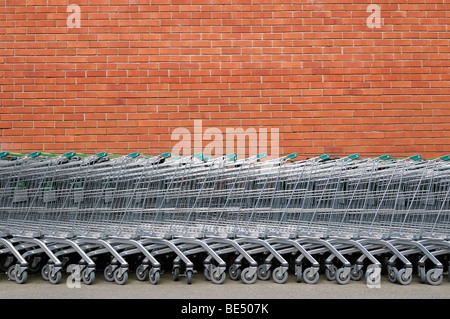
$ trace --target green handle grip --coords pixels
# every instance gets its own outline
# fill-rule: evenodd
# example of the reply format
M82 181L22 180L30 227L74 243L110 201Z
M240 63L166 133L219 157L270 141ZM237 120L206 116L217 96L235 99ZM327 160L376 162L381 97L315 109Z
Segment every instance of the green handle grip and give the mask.
M357 153L353 154L346 157L351 160L355 160L359 158L361 156Z
M158 156L160 156L164 158L167 158L172 156L173 155L169 152L165 152L167 153L163 153Z
M193 155L193 156L202 161L204 161L204 157L203 153L197 153Z
M414 155L408 158L411 159L414 161L418 161L422 160L422 159L421 155L417 154L419 155Z
M256 155L257 159L261 159L267 156L267 153L261 153Z
M138 152L133 152L135 153L131 153L127 155L129 157L134 159L135 158L139 157L140 155L140 153Z
M236 161L237 159L237 154L235 153L231 153L233 154L227 154L226 157L227 161Z
M319 158L322 160L328 160L330 158L330 154L322 154L324 155L320 155Z
M444 161L449 161L450 159L450 155L446 155L439 158Z
M28 157L33 158L35 158L41 155L42 154L38 151L34 152L33 152L29 154L28 153Z
M387 154L377 157L382 160L387 160L391 159L391 155Z
M98 153L94 155L98 157L98 158L102 158L107 156L108 154L105 152L100 152L102 153Z
M0 152L0 158L2 158L7 156L10 154L6 151L2 151L4 152Z
M298 155L298 153L293 153L286 155L285 158L288 159L293 159L297 157Z
M63 155L63 156L69 159L76 155L76 153L74 152L69 152L64 154Z

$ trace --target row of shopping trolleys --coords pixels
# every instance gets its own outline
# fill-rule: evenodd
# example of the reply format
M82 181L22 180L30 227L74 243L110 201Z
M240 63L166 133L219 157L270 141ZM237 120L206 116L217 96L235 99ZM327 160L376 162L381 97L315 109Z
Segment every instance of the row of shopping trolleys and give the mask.
M127 282L130 271L134 271L138 280L148 280L153 284L159 283L161 273L170 270L175 280L184 275L191 284L194 273L202 272L206 279L218 284L223 283L226 277L249 284L271 278L278 283L285 283L290 272L298 282L317 283L320 274L341 284L362 278L376 283L384 273L393 282L409 284L416 272L422 282L439 285L448 269L450 251L449 236L449 155L427 161L416 155L396 161L387 155L372 159L360 159L358 154L332 160L328 154L295 162L296 153L271 160L262 160L264 153L239 161L234 154L216 159L205 158L202 154L183 158L172 158L169 153L148 157L136 153L116 157L103 153L83 157L71 152L60 156L49 156L36 152L26 155L18 155L1 152L0 157L0 265L10 280L25 283L29 272L41 272L43 278L54 284L59 283L65 270L88 285L93 283L98 269L103 269L105 279L120 284Z

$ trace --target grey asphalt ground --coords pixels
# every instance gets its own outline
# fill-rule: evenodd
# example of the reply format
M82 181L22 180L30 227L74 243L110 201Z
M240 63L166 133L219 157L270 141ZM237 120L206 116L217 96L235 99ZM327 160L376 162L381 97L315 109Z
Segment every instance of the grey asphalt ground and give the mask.
M296 283L294 275L289 275L288 281L284 284L276 284L272 280L266 281L257 280L253 285L245 285L240 281L233 281L227 278L223 284L217 285L205 280L203 274L198 273L194 274L192 285L187 285L185 277L180 277L180 281L174 282L170 273L162 274L160 284L152 285L147 281L141 282L136 279L135 274L131 272L128 282L121 286L104 280L102 272L97 271L94 283L88 286L81 283L78 289L67 273L59 284L55 285L43 280L39 274L29 275L28 281L21 285L8 280L6 275L0 273L0 299L139 299L277 299L407 299L450 299L450 282L448 273L444 273L444 279L440 286L433 286L419 282L419 278L415 274L410 285L404 286L389 282L386 275L383 276L379 287L368 288L364 278L360 281L351 281L346 285L340 285L334 281L328 281L322 273L318 283L314 285L309 285L305 283Z

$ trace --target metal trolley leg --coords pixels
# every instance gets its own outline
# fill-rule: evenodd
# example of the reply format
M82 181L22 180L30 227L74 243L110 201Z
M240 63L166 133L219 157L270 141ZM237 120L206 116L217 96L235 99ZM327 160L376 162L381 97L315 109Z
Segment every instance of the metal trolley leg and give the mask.
M8 240L3 238L0 238L0 243L4 245L9 251L11 253L12 253L17 260L17 262L14 266L13 264L8 271L8 274L10 278L21 284L26 282L26 281L28 277L27 269L28 267L28 263L22 256Z
M219 284L223 283L226 277L225 271L226 269L226 264L215 251L208 246L208 244L201 240L193 238L178 238L171 241L175 244L182 244L186 243L200 246L214 259L215 259L218 264L217 268L212 269L210 274L211 278L214 283Z
M149 272L149 279L152 284L158 284L160 279L160 275L161 267L160 263L157 261L141 243L135 240L125 238L115 237L108 237L111 243L116 243L128 244L137 248L139 252L143 254L147 260L149 260L152 266ZM139 271L147 271L146 267L143 269L139 269Z
M29 237L21 236L16 236L17 239L21 241L35 244L39 246L42 250L50 259L48 264L44 266L43 272L44 279L48 279L49 282L53 284L57 284L61 281L62 277L62 263L45 244L44 242L38 239Z
M228 252L235 251L240 254L243 258L247 260L249 264L249 267L242 270L240 269L241 263L234 263L229 269L230 277L238 278L239 274L243 282L247 284L252 284L256 281L257 277L257 269L258 265L256 261L235 241L231 239L219 238L208 238L204 241L209 244L212 243L220 243L231 246L231 251L227 250L222 252Z
M81 236L77 237L76 241L78 244L85 243L97 245L102 247L108 251L114 258L111 265L107 266L104 272L106 281L115 281L117 284L122 285L126 283L128 279L128 269L129 265L120 255L114 248L112 245L105 240L101 239ZM88 257L90 254L88 252Z

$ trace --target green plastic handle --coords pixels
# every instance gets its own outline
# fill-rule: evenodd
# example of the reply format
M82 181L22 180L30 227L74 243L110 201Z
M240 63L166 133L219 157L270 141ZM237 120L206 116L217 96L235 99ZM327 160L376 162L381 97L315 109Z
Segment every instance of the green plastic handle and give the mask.
M408 158L411 159L414 161L418 161L422 160L422 159L421 155L417 154L419 155L414 155Z
M6 151L2 151L4 152L0 152L0 158L2 158L7 156L10 154Z
M33 152L29 154L28 153L28 157L33 158L40 156L42 154L38 151L34 152Z
M98 158L102 158L107 156L108 154L105 152L100 152L102 153L98 153L94 155L98 157Z
M167 153L163 153L158 156L160 156L164 158L167 158L172 156L173 155L169 152L165 152Z
M350 155L346 158L353 160L355 160L359 158L361 156L357 153Z
M131 153L127 155L129 157L134 159L135 158L139 157L140 155L140 153L138 152L133 152L135 153Z
M267 155L267 153L261 153L256 155L257 159L261 159L266 157Z
M286 154L286 159L293 159L297 157L298 155L298 153L292 153L287 155Z
M204 157L203 153L197 153L193 155L195 157L202 161L204 161Z
M226 157L227 161L236 161L237 159L237 154L235 153L231 153L233 154L227 154Z
M328 160L330 158L330 154L322 154L324 155L320 155L319 158L322 160Z
M64 154L63 155L63 156L69 159L76 155L76 153L74 152L69 152Z
M450 159L450 155L446 155L439 158L444 161L449 161Z
M391 159L391 155L387 154L377 157L382 160L387 160Z

